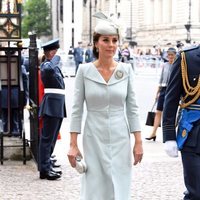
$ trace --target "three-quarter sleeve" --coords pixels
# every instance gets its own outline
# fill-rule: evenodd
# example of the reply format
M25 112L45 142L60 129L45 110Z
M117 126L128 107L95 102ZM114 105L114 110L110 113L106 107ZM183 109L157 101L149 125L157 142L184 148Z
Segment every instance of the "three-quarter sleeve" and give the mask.
M72 110L71 116L70 127L70 132L82 133L81 132L82 117L83 113L83 106L85 95L84 79L82 67L84 66L80 65L79 66L76 76L75 83L74 94Z
M130 130L131 134L132 132L141 131L141 127L140 123L139 112L138 106L136 102L136 98L134 86L134 76L132 68L128 65L127 67L129 67L129 76L127 92L126 107L127 118L129 125Z

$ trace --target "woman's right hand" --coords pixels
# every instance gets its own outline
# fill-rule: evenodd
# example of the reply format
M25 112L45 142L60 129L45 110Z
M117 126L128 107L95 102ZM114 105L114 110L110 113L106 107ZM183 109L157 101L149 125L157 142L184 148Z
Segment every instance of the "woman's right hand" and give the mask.
M82 158L81 152L80 151L77 145L70 145L70 148L67 155L68 157L68 159L70 163L73 168L76 167L76 157L79 156Z

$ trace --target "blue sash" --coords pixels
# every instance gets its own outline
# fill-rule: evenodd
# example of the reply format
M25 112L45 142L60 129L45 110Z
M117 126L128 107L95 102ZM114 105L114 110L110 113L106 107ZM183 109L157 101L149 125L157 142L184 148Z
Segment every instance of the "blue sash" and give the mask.
M185 142L188 137L189 132L192 130L194 122L198 121L200 118L200 105L196 107L193 107L192 105L182 110L181 117L179 124L177 135L177 137L176 139L179 150L181 150L182 149ZM199 104L195 104L193 105L197 105ZM196 108L199 107L198 109Z

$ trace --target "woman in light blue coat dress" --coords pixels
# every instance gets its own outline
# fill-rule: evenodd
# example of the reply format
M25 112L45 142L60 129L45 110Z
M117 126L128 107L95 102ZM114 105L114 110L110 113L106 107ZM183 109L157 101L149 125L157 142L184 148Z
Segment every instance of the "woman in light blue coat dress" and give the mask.
M68 154L69 161L72 167L76 167L75 157L80 156L84 158L87 166L87 172L82 176L81 193L81 200L130 200L131 176L132 166L142 161L143 152L138 111L134 88L133 72L130 65L123 63L117 63L113 58L118 47L119 35L119 29L112 21L105 19L96 26L93 38L93 52L97 59L94 63L80 64L76 77L74 96L74 102L71 115L70 130L71 135L70 148ZM77 142L77 137L81 132L83 135L83 155L80 151ZM87 114L84 127L82 127L82 119L84 104L86 104ZM135 137L133 151L131 148L131 132ZM131 150L133 152L134 161L132 165L132 156ZM99 17L102 17L101 12Z

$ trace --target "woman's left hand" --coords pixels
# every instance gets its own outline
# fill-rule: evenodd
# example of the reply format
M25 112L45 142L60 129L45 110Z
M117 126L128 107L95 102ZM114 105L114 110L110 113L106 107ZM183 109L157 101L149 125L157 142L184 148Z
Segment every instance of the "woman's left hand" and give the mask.
M134 163L134 165L136 165L141 162L143 155L143 151L142 142L138 143L139 142L136 142L133 149Z
M73 145L75 146L71 145L70 144L70 148L67 155L68 157L68 159L70 163L73 168L76 167L76 157L79 156L82 158L82 155L78 147L79 146Z

